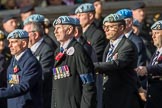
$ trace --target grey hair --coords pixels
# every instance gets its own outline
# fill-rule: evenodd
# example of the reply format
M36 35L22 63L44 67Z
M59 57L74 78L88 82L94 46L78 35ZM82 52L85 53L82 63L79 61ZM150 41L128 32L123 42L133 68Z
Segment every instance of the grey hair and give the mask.
M39 33L42 37L44 35L44 31L43 26L41 23L35 22L29 22L24 25L32 25L32 31L36 31L39 32Z

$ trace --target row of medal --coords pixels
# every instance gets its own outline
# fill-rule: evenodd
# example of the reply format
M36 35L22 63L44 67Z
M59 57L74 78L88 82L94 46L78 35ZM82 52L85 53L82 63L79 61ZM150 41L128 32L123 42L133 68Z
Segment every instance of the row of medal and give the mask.
M9 74L8 79L9 84L12 84L10 85L15 84L19 84L19 75L17 74Z
M63 66L54 68L53 67L53 72L54 78L55 80L68 77L70 76L69 67L66 65Z

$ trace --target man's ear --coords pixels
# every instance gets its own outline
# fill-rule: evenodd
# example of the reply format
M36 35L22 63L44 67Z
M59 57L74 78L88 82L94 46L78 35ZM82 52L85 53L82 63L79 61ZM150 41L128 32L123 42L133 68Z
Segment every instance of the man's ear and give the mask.
M34 34L34 39L38 39L39 37L39 33L38 32L34 32L33 36Z
M89 13L89 18L91 21L94 17L94 14L93 13Z
M28 46L28 42L24 40L22 40L22 47L24 48Z

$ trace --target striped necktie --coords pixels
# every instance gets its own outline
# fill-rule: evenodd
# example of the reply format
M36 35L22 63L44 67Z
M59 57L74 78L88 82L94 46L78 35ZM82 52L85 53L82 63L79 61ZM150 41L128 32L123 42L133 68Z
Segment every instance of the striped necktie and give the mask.
M152 62L152 65L155 65L156 63L160 52L158 51L156 51L156 53Z
M106 58L106 62L108 62L112 60L112 56L111 58L114 48L114 45L112 44L110 44L110 47Z

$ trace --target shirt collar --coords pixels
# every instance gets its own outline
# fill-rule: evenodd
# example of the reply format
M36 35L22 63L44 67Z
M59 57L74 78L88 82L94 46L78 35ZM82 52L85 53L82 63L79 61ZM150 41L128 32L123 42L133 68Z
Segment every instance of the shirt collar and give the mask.
M133 30L131 30L127 33L125 33L126 38L130 38L129 37Z
M119 36L116 40L112 42L111 40L110 43L111 45L112 43L114 47L116 47L122 39L124 35L120 35L122 36Z
M18 61L22 56L25 52L25 49L24 51L19 54L20 55L15 56L15 59Z
M66 49L73 38L68 39L65 43L64 41L64 44L62 44L59 46L64 48L62 49Z
M43 39L42 37L41 39L32 46L31 46L30 50L31 48L32 53L36 53L35 52L41 43L42 43Z

